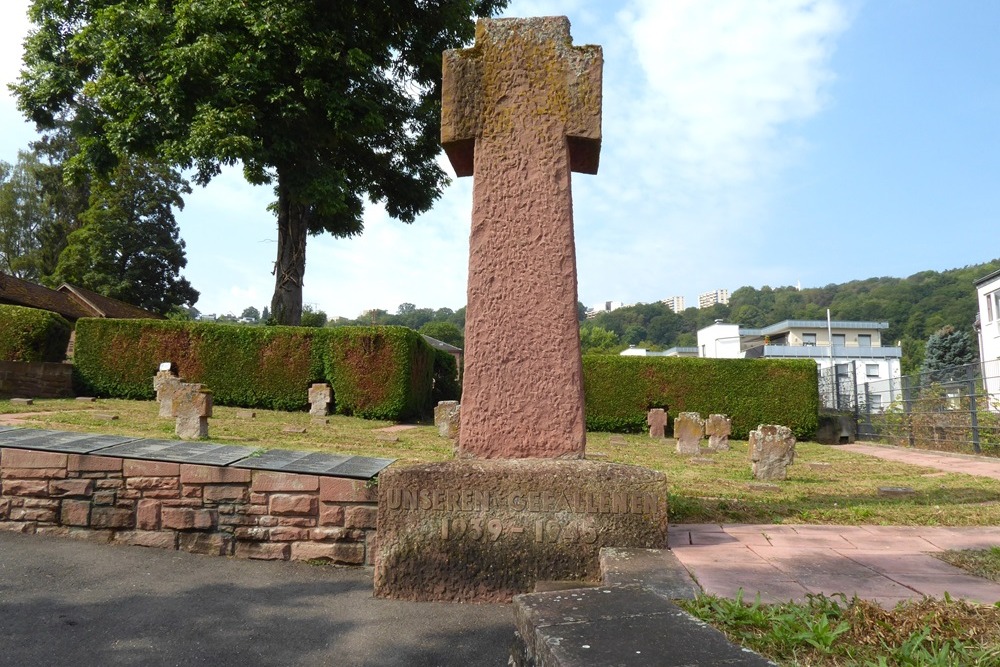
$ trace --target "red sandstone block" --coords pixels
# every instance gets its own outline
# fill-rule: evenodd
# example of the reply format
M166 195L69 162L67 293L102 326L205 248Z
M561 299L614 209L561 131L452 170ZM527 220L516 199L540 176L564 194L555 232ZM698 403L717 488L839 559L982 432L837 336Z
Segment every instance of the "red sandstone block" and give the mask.
M285 560L289 559L290 547L288 543L237 542L235 552L236 557L243 558L273 560Z
M166 499L161 502L164 507L181 507L200 508L204 506L200 499L189 499L174 498L170 499Z
M248 514L253 515L266 515L268 512L267 506L257 505L250 505L246 510Z
M64 479L66 480L51 481L49 484L49 496L54 497L81 496L87 497L93 494L93 480L77 479Z
M27 523L16 521L0 521L0 530L19 533L32 534L36 532L36 527L34 523Z
M313 495L300 495L276 494L270 497L269 513L275 515L304 515L315 514L317 510L317 498Z
M239 513L228 515L222 515L220 512L219 521L219 526L246 526L257 525L255 519L244 514Z
M124 479L93 479L95 489L100 490L118 490L124 488Z
M92 542L95 544L110 544L112 539L115 535L115 531L111 530L92 530L89 528L70 528L68 533L65 536L83 542Z
M13 478L28 479L61 479L67 477L67 472L65 468L17 468L11 467L0 470L0 478L5 479Z
M70 472L87 471L121 472L123 467L123 459L115 457L109 457L75 454L69 454L68 459L67 467Z
M267 527L273 527L279 525L277 517L265 516L261 516L256 518L256 525Z
M323 477L320 481L320 500L328 502L377 502L377 491L368 488L364 482L345 478Z
M316 541L336 541L344 539L345 535L345 530L342 528L314 528L309 531L309 539Z
M206 501L217 502L247 502L249 494L247 487L242 485L206 485L203 489L203 497Z
M71 526L88 526L90 515L90 503L86 501L74 500L64 500L62 503L60 519L60 524Z
M138 492L135 493L141 493L141 496L146 498L169 499L180 499L180 489L166 489L164 490L153 490Z
M343 564L360 564L364 562L364 546L356 543L337 543L327 544L312 542L296 542L291 544L291 559L300 561L311 560L320 560Z
M148 490L174 490L179 491L179 483L177 477L129 477L126 481L126 487L131 490L147 491Z
M249 469L245 469L211 466L181 464L180 471L180 479L183 484L226 484L247 483L251 482L253 472Z
M183 485L181 489L181 496L185 498L202 498L202 491L203 487L200 485Z
M44 480L4 480L0 486L3 496L46 496L48 493L48 482Z
M214 533L179 533L179 548L185 551L192 553L216 556L228 556L231 552L231 539L225 536Z
M169 531L123 531L116 534L114 538L114 542L137 546L168 549L172 550L177 548L177 534Z
M60 501L44 498L25 498L21 506L28 508L58 510L60 506Z
M215 513L210 510L199 510L188 508L162 507L161 512L161 524L164 529L189 530L210 530L216 523Z
M0 497L0 520L5 520L8 518L11 507L11 500L7 498Z
M136 460L126 460L123 464L123 473L125 477L162 477L179 476L180 472L180 464L176 463Z
M149 499L144 499L139 501L136 511L136 518L137 528L141 530L152 531L160 530L160 501Z
M42 508L12 508L9 518L14 521L31 521L45 523L57 523L57 513L55 510Z
M267 529L258 527L240 527L233 532L237 540L255 542L264 542L268 541L270 537L270 533Z
M58 537L68 537L70 530L68 527L51 525L53 526L38 526L35 531L35 535L44 535Z
M264 493L250 493L250 502L254 504L261 505L266 505L268 501L268 496Z
M365 565L371 566L375 566L375 555L377 552L377 534L373 532L368 534L365 544L366 557L365 561Z
M320 525L325 526L343 526L345 518L344 506L338 505L330 505L323 502L320 507L319 520Z
M144 492L136 490L125 489L117 492L118 498L125 498L129 499L136 500L144 496Z
M134 513L127 509L112 507L98 506L93 508L91 512L90 523L91 527L96 529L105 528L112 529L133 528L134 524Z
M284 473L268 471L253 471L252 480L252 491L259 492L292 491L317 491L319 487L319 477L312 475L307 475L292 473Z
M307 540L310 538L309 529L292 527L277 527L270 530L270 540L277 542L287 542L303 540Z
M59 453L5 448L0 451L0 465L4 468L66 468L68 455Z
M377 507L363 506L353 506L345 508L345 517L344 526L351 528L369 528L373 529L376 527L377 511Z
M119 499L114 506L116 507L129 509L131 511L135 511L137 504L138 500L124 499Z
M309 528L316 527L317 523L316 519L312 517L276 517L277 525L282 526L304 527Z
M96 505L114 505L117 497L117 494L113 491L102 491L93 493L93 503Z

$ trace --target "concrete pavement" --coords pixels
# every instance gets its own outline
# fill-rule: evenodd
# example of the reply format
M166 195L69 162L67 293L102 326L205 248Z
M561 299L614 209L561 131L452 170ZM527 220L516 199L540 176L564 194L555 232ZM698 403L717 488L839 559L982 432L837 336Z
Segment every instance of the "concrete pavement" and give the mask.
M319 665L343 667L385 665L506 665L514 635L513 615L510 605L455 605L440 603L411 603L372 599L371 570L311 566L303 563L248 561L137 547L119 547L39 535L0 533L0 665L27 667L38 665L233 665L241 667Z

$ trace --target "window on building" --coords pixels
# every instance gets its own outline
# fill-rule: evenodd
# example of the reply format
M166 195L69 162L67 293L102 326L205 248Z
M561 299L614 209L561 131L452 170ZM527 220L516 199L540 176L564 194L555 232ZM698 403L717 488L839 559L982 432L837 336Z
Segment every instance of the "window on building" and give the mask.
M866 364L866 376L870 378L879 378L879 364Z
M858 343L859 347L872 347L872 336L869 334L858 334Z
M832 344L835 346L846 346L846 334L832 334Z
M802 342L803 346L816 346L816 333L803 333L802 336Z
M992 322L994 318L993 311L994 294L993 293L986 295L986 323Z
M849 365L845 363L837 364L835 366L836 375L839 377L847 377L849 374Z
M877 411L881 410L882 404L882 398L881 394L871 394L869 397L869 409L872 411Z

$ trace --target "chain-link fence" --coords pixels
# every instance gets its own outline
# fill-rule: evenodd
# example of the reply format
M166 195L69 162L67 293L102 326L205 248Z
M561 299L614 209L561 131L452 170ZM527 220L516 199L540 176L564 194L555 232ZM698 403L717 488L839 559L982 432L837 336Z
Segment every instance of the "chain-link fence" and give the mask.
M835 376L831 389L825 397L822 393L824 384L822 373L820 385L823 407L855 414L858 422L857 439L883 441L897 445L956 452L979 453L1000 457L1000 359L885 380L858 383L855 375L850 377L850 384L857 392L843 397Z

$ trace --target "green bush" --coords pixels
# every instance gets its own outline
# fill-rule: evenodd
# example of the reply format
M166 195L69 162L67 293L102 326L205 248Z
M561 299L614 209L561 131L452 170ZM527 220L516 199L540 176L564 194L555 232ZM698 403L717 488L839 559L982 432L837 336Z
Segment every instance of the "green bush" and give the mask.
M445 351L435 349L432 398L432 404L435 405L441 401L453 400L460 401L462 390L457 360L454 355Z
M816 363L810 360L719 359L685 358L644 358L601 355L587 355L583 359L587 430L618 432L641 432L646 429L647 411L652 408L664 408L673 420L681 411L699 412L704 418L713 413L725 414L732 418L733 438L746 439L750 431L760 424L776 424L788 426L798 438L811 436L817 428L819 402Z
M107 320L85 319L78 321L74 375L80 391L100 396L137 399L153 399L152 379L160 362L171 361L177 365L179 375L188 381L202 383L212 390L216 404L286 410L304 409L308 404L308 386L314 382L330 382L337 411L372 418L396 420L418 417L429 409L433 351L416 333L401 327L345 327L334 329L295 327L251 327L211 323L155 320Z
M60 362L64 360L72 328L68 321L56 313L38 309L9 305L0 305L0 361L37 362Z

